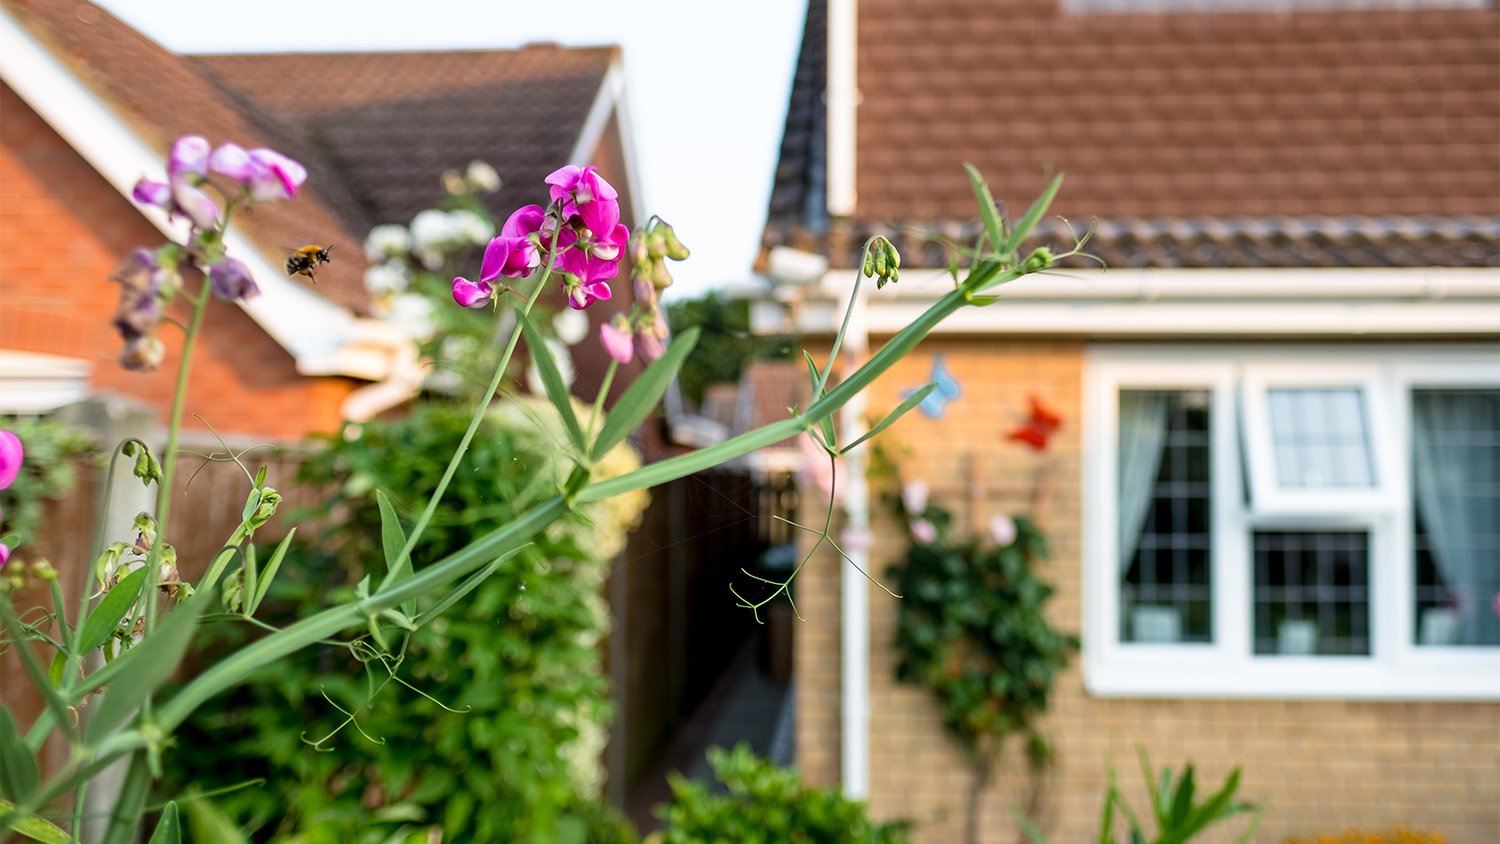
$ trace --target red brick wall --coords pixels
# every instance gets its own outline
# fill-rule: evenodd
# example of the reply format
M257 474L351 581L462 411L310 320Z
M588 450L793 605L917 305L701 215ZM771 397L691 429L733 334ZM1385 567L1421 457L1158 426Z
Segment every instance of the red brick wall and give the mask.
M81 358L94 364L92 389L137 397L159 408L162 421L170 404L181 333L168 325L160 332L168 348L166 364L157 373L128 373L115 363L121 345L110 325L120 289L107 278L122 256L134 247L162 243L162 236L11 89L0 85L0 286L0 347ZM270 439L296 438L310 431L329 431L338 427L340 402L357 385L343 379L299 377L292 358L238 308L215 300L211 305L191 379L185 427L203 428L191 415L200 413L218 432ZM185 311L180 302L173 312L181 318Z

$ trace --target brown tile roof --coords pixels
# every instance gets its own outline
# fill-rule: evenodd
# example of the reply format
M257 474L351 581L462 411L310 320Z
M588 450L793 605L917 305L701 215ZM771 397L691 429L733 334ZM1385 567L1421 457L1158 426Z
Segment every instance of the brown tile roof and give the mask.
M247 148L275 144L180 56L172 53L97 6L80 0L0 0L22 23L146 141L165 155L173 139L184 134L199 133L215 143L231 139ZM344 244L362 244L363 231L348 226L345 217L336 211L352 203L338 180L325 178L314 160L304 160L310 171L310 181L297 201L268 203L243 219L246 233L263 248L271 251L316 240ZM358 310L368 303L361 276L365 267L361 249L351 248L318 273L318 291L343 305ZM158 179L162 173L142 173Z
M269 251L313 241L345 246L318 275L318 290L344 306L363 312L369 301L361 280L366 264L360 246L369 227L384 222L403 222L441 200L440 173L480 158L494 165L506 183L490 207L502 216L521 204L543 200L542 177L566 162L609 67L618 58L618 47L576 49L544 46L492 51L181 56L170 52L102 9L84 0L0 0L45 44L163 156L174 138L185 133L201 133L215 143L229 139L248 147L265 145L280 149L307 165L310 178L298 201L266 204L244 219L248 235Z
M288 149L323 161L351 193L352 207L343 209L362 230L379 223L405 223L441 198L438 177L446 168L462 169L475 158L493 164L503 179L502 191L492 199L493 210L503 215L523 204L544 199L542 178L567 161L610 64L618 59L618 47L572 49L543 44L519 50L194 56L189 63L258 116L258 125Z
M1097 248L1119 266L1383 266L1496 264L1500 210L1500 13L1496 9L1215 14L1069 15L1052 0L866 0L859 15L858 206L846 237L833 238L837 258L867 230L948 227L974 213L962 161L979 165L998 196L1027 201L1055 170L1070 176L1054 211L1078 219L1103 219ZM809 157L800 144L784 145L764 243L822 247L816 203L797 192L822 191L797 164ZM822 0L813 0L797 84L824 87L819 41ZM787 127L813 125L803 110L822 111L821 98L794 91Z

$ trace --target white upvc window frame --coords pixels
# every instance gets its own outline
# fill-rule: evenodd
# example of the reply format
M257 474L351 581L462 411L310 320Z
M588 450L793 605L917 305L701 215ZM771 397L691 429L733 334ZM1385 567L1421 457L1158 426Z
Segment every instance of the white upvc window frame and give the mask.
M1410 390L1423 387L1500 386L1500 352L1493 346L1154 345L1100 344L1090 348L1085 361L1083 407L1083 668L1086 687L1096 695L1163 698L1192 697L1432 700L1500 700L1500 647L1423 646L1414 644L1413 514L1410 473ZM1122 641L1120 573L1117 549L1118 395L1122 389L1202 389L1210 392L1212 575L1211 643L1141 644ZM1246 502L1239 426L1254 410L1244 404L1248 390L1281 385L1349 385L1354 376L1367 392L1378 495L1356 496L1359 505L1297 513L1286 501ZM1252 531L1361 529L1369 532L1370 655L1293 657L1254 654ZM1245 464L1270 457L1260 453L1246 440Z

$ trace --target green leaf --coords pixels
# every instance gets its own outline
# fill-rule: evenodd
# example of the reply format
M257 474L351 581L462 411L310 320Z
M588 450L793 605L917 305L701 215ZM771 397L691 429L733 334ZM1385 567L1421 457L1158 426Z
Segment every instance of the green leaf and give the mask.
M663 356L647 367L622 395L606 419L592 448L591 459L598 460L639 426L657 406L673 378L696 343L700 329L692 328L673 340Z
M151 694L155 692L176 669L186 652L197 626L198 619L215 595L214 589L201 589L185 602L173 609L156 629L111 664L120 675L109 686L90 718L85 733L86 741L92 743L109 734L132 715Z
M1170 827L1175 831L1187 820L1192 804L1195 788L1194 769L1192 765L1188 764L1185 769L1175 794L1170 811ZM1180 836L1178 840L1186 840Z
M1048 840L1041 830L1036 826L1019 806L1014 806L1013 812L1018 822L1026 836L1035 844L1048 844Z
M45 704L55 723L61 726L63 730L71 735L76 735L72 727L73 722L66 705L42 668L36 654L14 614L9 600L0 600L0 618L5 626L7 635L13 643L12 650L20 656L23 666L37 691L43 698Z
M472 574L415 620L415 627L422 627L440 615L495 573L502 564L519 553L521 549L515 549L502 555L483 568Z
M969 176L972 189L978 204L986 235L993 249L1000 251L1005 243L1003 224L991 192L979 171L971 164L965 162L964 166Z
M163 809L157 826L147 844L181 844L181 833L178 808L175 802L168 802Z
M244 611L246 615L253 615L267 593L295 535L297 528L293 527L274 551L260 575L256 590L252 600L248 602Z
M194 841L211 842L218 844L247 844L247 840L239 828L207 798L195 795L185 800L191 837Z
M1189 840L1191 836L1204 829L1214 821L1231 817L1239 813L1238 807L1230 804L1238 787L1241 774L1240 768L1235 768L1228 777L1224 785L1201 806L1189 816L1180 829L1184 840Z
M840 453L847 453L865 441L879 434L926 398L936 387L936 383L930 383L909 397L881 421L852 443L840 449Z
M819 374L816 364L810 353L804 349L803 354L809 373L811 384L811 391L809 395L809 401L815 400L820 396L824 383L824 376ZM819 423L823 438L823 445L833 449L836 437L831 415L821 419Z
M383 490L375 490L381 519L381 539L387 566L387 572L380 585L382 591L386 588L410 577L413 571L410 554L401 554L407 541L404 529L392 504ZM409 615L415 610L408 602L404 602L401 609Z
M1025 241L1032 233L1052 203L1063 181L1063 174L1059 174L1050 182L1048 186L1032 205L1011 232L1002 252L1016 254Z
M124 576L101 600L83 624L77 638L78 656L82 657L101 647L116 630L139 596L146 582L147 568L142 566Z
M69 844L70 836L60 828L38 817L21 814L15 810L15 805L0 798L0 825L26 837L44 844Z
M0 797L23 803L33 795L39 783L39 772L35 760L26 746L8 710L0 707Z
M556 409L563 422L570 440L581 455L586 452L586 437L574 412L570 393L561 376L550 350L530 319L523 315L520 319L528 350L539 373L549 400Z

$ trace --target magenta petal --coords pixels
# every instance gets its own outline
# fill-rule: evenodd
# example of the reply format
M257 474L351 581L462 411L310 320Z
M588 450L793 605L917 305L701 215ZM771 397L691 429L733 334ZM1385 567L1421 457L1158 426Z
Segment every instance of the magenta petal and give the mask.
M600 336L601 342L609 356L619 363L624 364L630 363L633 358L634 350L630 332L612 323L606 323L600 326Z
M591 298L591 301L595 300L600 301L609 301L612 297L612 292L610 287L607 283L601 282L595 282L584 285L584 289Z
M8 488L13 482L17 476L24 459L24 447L21 441L13 432L6 430L0 430L0 490Z
M207 171L211 150L209 142L201 136L191 135L178 138L174 143L168 159L168 173L174 180L181 175L188 174L204 175Z
M9 546L4 543L0 543L0 568L3 568L8 561L11 553Z
M588 229L595 234L596 238L607 236L620 222L620 209L617 201L611 200L598 200L586 203L581 203L578 207L579 215Z
M588 166L585 170L581 180L591 195L591 200L612 202L618 199L618 193L614 187L600 175L593 166Z
M233 143L224 143L213 152L209 159L210 169L237 181L246 182L255 174L256 166L247 151Z
M171 199L171 187L166 183L143 178L137 182L132 191L132 197L137 203L165 208L169 207Z
M488 304L493 295L494 289L491 285L484 281L473 282L463 277L455 277L453 281L453 296L456 303L466 308L482 308Z
M491 281L499 277L505 268L510 257L515 242L513 238L502 236L491 238L486 247L481 266L480 281L485 282Z
M502 227L501 232L502 236L514 238L525 238L540 231L545 218L545 210L539 205L532 204L520 207L510 215Z

